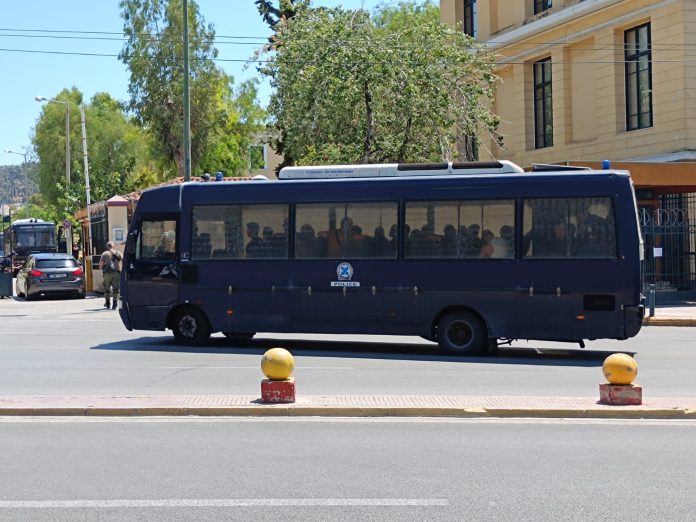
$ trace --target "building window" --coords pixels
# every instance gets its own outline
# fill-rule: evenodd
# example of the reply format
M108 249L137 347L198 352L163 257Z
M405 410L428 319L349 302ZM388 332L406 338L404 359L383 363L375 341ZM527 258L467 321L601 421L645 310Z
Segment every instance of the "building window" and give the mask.
M553 120L551 59L548 58L534 63L534 113L535 135L535 148L539 149L553 146Z
M263 144L259 145L251 145L249 148L249 171L260 170L268 170L267 159L267 145Z
M653 126L652 101L652 75L651 52L650 23L645 24L628 30L624 32L625 62L626 106L626 126L629 131Z
M547 10L551 8L552 6L552 0L534 0L534 13L535 15Z
M477 9L476 0L464 0L463 29L464 33L474 38L478 37L477 36Z

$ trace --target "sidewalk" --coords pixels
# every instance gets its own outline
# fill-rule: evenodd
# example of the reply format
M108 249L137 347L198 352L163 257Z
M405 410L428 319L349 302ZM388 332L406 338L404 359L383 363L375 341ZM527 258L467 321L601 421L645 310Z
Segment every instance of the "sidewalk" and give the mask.
M649 318L649 309L646 309L646 313L643 324L653 326L688 326L692 327L696 326L696 302L687 302L677 305L660 305L655 308L655 315Z
M177 396L54 396L32 397L0 397L0 416L239 416L256 417L289 416L350 417L442 417L465 418L623 418L646 419L696 419L696 398L647 398L642 406L611 406L598 404L598 397L484 396L362 395L340 396L299 396L294 404L262 404L259 397L235 395L181 395Z

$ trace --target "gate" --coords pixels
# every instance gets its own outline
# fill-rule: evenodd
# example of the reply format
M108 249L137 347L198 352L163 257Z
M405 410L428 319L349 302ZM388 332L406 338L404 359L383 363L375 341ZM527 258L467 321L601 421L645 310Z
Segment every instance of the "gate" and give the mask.
M643 262L643 285L655 284L657 290L667 291L696 292L696 193L660 195L660 208L656 209L644 207L639 210L640 225L645 244L645 258Z

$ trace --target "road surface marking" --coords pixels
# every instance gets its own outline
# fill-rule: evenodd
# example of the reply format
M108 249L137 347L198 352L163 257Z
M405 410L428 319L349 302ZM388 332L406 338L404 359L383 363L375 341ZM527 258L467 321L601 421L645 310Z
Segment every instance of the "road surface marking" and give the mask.
M398 507L421 506L449 506L449 501L445 499L412 499L404 498L362 499L338 498L316 499L309 498L303 499L253 499L153 499L149 500L133 499L97 500L55 500L13 501L0 501L0 508L5 509L86 508L147 508L170 507L299 507L336 506L340 507L367 506L393 506Z

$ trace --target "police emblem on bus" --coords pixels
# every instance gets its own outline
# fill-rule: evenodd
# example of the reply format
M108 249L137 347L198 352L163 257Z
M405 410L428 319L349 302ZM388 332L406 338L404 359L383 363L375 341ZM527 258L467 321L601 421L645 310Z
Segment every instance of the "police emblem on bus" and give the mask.
M338 265L337 270L337 274L339 281L350 281L353 275L353 268L351 264L346 262L343 262Z

